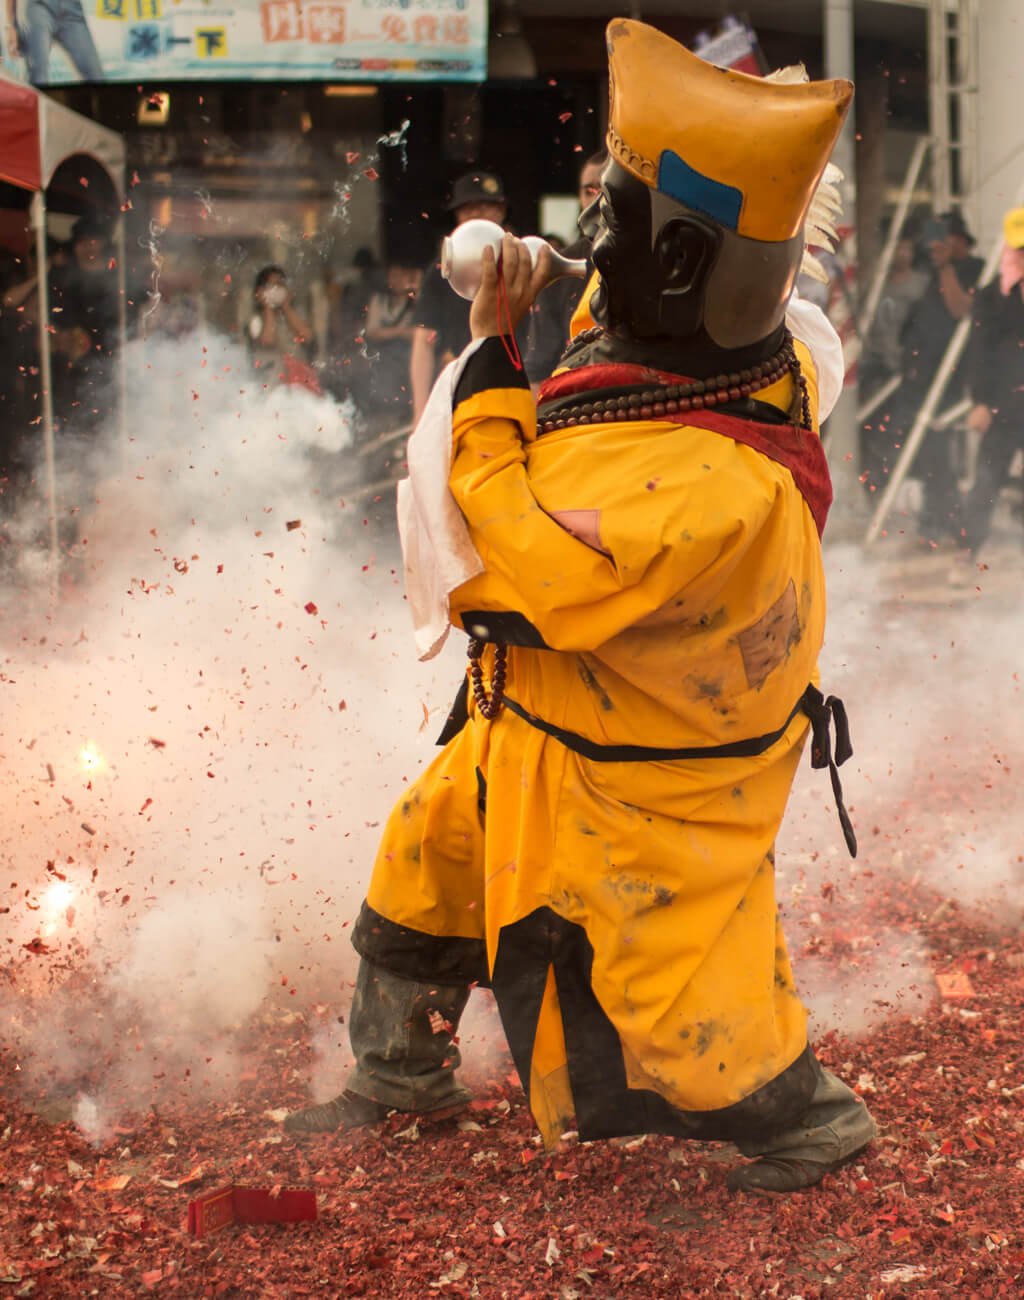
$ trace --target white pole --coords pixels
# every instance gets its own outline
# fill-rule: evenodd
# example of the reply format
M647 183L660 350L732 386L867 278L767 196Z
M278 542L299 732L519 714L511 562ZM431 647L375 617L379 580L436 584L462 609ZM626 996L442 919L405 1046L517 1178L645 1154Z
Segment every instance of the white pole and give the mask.
M118 224L117 243L117 259L119 314L118 324L119 334L119 347L117 361L118 370L119 420L120 449L123 469L127 460L128 441L127 424L127 314L124 219L123 215Z
M902 385L902 375L894 374L887 380L883 386L879 389L857 409L857 420L859 425L866 420L885 400Z
M932 142L928 137L922 136L917 140L881 257L875 271L873 282L858 323L858 329L862 340L866 340L873 324L897 244L901 238L907 215L918 180L925 156Z
M947 1L943 0L930 0L928 31L930 127L935 146L932 153L933 211L941 214L949 209L951 201L950 121Z
M967 224L972 231L980 232L979 110L980 80L979 45L979 0L960 0L959 35L961 91L959 98L960 110L960 151L961 192L965 195Z
M833 527L842 519L853 522L860 509L858 430L856 416L858 402L856 383L846 384L824 430L834 488ZM854 80L854 25L852 0L823 0L824 68L827 77ZM832 160L844 174L841 190L845 220L852 228L856 222L856 163L854 122L852 111L845 123L832 155ZM848 247L855 247L854 241L848 241Z
M59 548L57 522L57 505L52 387L52 363L50 345L49 273L47 263L46 206L44 191L40 190L32 196L31 219L35 230L38 285L38 318L42 419L44 440L46 491L49 513L49 527L51 578L51 598L56 598L59 572Z

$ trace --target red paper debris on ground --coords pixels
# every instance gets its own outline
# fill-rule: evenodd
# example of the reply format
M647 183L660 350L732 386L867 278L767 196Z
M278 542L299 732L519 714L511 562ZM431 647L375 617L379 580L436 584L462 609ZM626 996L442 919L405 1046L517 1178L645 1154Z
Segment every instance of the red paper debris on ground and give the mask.
M317 1216L316 1194L313 1190L292 1188L259 1188L231 1185L203 1195L188 1204L187 1229L192 1235L199 1237L207 1236L233 1224L246 1224L295 1223L315 1220Z
M835 867L830 892L791 890L799 871L788 865L784 923L798 982L812 954L824 983L865 1005L891 996L869 965L888 944L901 971L904 941L921 953L917 1001L902 1007L887 1000L873 1028L814 1035L818 1057L867 1099L881 1132L867 1151L804 1194L780 1199L729 1195L725 1178L738 1153L726 1144L693 1143L657 1136L582 1145L571 1132L551 1153L541 1148L488 992L476 990L459 1034L473 1105L457 1118L426 1125L397 1114L366 1130L301 1138L282 1130L283 1113L316 1099L311 1085L325 1065L316 1037L349 1009L338 995L338 939L350 917L333 912L319 955L324 984L308 1002L277 982L231 1048L245 1058L238 1073L211 1089L203 1077L204 1057L183 1068L173 1033L140 1036L130 1013L97 998L102 972L62 970L62 953L38 954L10 945L7 1034L0 1042L0 1293L36 1299L305 1300L309 1297L427 1300L434 1294L464 1300L921 1300L1019 1300L1024 1292L1024 966L1018 910L1004 906L994 916L931 884L936 845L916 833L923 804L968 811L971 825L999 825L1002 806L1015 807L1015 788L936 769L936 777L906 795L914 817L873 823L860 811L858 828L873 847L844 875ZM318 1216L287 1228L238 1220L235 1189L255 1185L279 1203L291 1188L313 1189ZM184 1230L184 1201L229 1189L234 1227L207 1240ZM46 1025L50 1055L37 1069L15 1049L14 1024L32 1015ZM84 1066L80 1048L92 1034L105 1043L114 1016L125 1027L112 1056ZM32 992L47 969L67 985L74 1012L63 1032L48 987ZM106 1126L90 1134L71 1120L81 1095L99 1099ZM990 764L966 745L959 762Z
M781 1200L728 1195L724 1176L737 1154L726 1145L687 1143L660 1136L583 1145L570 1133L553 1153L541 1149L487 993L475 992L489 1039L485 1063L473 1066L473 1040L463 1046L475 1104L461 1118L415 1127L402 1115L354 1133L294 1139L279 1126L281 1111L307 1102L314 1057L307 1024L284 1004L259 1016L247 1042L251 1067L235 1098L213 1100L182 1082L156 1105L125 1090L114 1136L95 1149L72 1123L46 1121L42 1098L20 1087L9 1051L0 1048L0 1106L6 1208L0 1218L0 1282L36 1282L31 1298L129 1300L148 1293L184 1300L297 1300L309 1296L423 1300L434 1294L485 1300L696 1300L802 1296L806 1300L944 1300L948 1296L1017 1300L1024 1291L1024 1182L1018 1162L1024 1157L1024 989L1015 940L971 923L954 907L935 922L936 896L878 882L869 909L890 926L924 929L941 971L975 958L972 979L983 1019L935 1000L925 1015L894 1016L855 1041L830 1033L816 1043L823 1063L866 1093L882 1133L867 1153L808 1193ZM233 1230L210 1243L183 1230L179 1184L202 1175L213 1194L195 1198L207 1206L229 1191ZM262 1209L284 1207L289 1188L304 1186L319 1214L286 1232L241 1218L236 1193L260 1173ZM839 904L834 935L853 932L852 920ZM837 954L849 954L849 941L825 936Z

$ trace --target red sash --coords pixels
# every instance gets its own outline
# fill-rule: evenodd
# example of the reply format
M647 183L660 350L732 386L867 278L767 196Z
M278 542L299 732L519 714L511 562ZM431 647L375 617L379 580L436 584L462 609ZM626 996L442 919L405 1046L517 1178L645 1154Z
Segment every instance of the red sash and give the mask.
M823 533L833 493L829 469L820 437L813 432L787 424L769 424L714 410L702 409L650 417L651 421L699 428L718 433L755 450L787 468L810 509L820 538ZM540 386L540 403L600 388L645 384L686 384L691 380L635 365L619 364L601 364L580 367L553 375ZM628 418L634 423L639 417L633 411Z
M691 378L630 363L598 363L558 372L548 378L540 385L538 397L539 403L589 391L595 388L626 386L641 384L654 385L684 385L693 382Z
M823 533L833 494L829 469L821 440L815 433L789 425L767 424L749 420L723 412L700 410L654 418L661 422L666 422L709 430L751 447L789 470L798 489L809 507L820 538Z

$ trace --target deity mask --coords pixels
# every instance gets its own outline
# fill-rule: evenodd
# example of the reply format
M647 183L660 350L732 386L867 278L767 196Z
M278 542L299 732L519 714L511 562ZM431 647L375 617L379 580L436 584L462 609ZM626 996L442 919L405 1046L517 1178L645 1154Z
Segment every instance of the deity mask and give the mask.
M740 350L768 337L780 326L803 254L805 217L848 109L853 89L847 81L782 84L713 67L647 24L617 18L607 28L610 86L608 145L610 161L602 173L602 193L580 218L581 229L594 241L593 258L603 282L590 305L596 319L612 331L633 337L704 341L720 349Z

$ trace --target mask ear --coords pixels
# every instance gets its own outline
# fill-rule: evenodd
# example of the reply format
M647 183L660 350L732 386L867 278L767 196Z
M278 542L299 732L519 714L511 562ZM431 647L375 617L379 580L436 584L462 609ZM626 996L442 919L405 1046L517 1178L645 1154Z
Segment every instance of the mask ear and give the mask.
M655 255L660 268L663 287L659 296L659 323L663 331L677 337L685 337L698 332L703 320L703 302L706 283L718 249L719 237L715 229L689 217L669 219L658 234L655 246Z
M714 230L688 217L669 219L662 228L656 239L656 254L666 289L675 292L691 292L698 291L709 270L719 241Z

